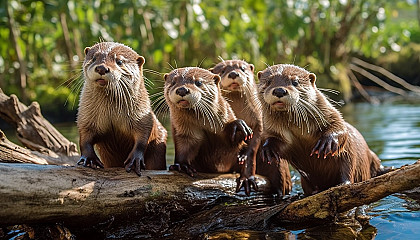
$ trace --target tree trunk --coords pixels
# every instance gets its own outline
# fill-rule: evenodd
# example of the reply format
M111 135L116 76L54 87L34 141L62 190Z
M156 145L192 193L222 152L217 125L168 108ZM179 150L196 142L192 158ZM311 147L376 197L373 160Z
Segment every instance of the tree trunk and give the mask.
M22 51L18 43L19 34L17 31L18 28L15 23L14 18L13 11L8 1L6 4L8 21L8 25L10 34L10 38L14 49L16 53L16 55L19 65L18 71L19 75L19 86L21 97L25 103L27 101L26 88L27 82L26 69L26 65Z

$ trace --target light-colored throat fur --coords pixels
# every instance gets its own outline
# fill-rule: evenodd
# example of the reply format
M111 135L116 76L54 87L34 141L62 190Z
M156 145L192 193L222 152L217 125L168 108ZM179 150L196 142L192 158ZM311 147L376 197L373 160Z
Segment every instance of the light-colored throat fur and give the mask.
M271 110L270 106L266 102L263 109L265 118L264 123L264 128L273 130L279 134L285 131L301 135L318 133L323 131L335 121L341 119L341 114L326 99L319 90L315 89L315 94L308 94L312 96L304 95L308 93L304 91L299 91L299 98L296 103L290 106L287 110L276 112ZM284 124L277 124L280 122Z

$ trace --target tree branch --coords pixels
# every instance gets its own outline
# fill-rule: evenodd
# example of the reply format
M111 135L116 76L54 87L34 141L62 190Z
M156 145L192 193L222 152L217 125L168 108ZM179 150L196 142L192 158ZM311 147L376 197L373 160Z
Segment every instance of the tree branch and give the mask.
M11 124L16 128L18 139L27 147L33 150L55 157L57 153L66 156L75 156L79 155L78 153L76 144L68 140L43 117L38 103L34 102L28 107L19 101L15 95L8 96L3 93L0 88L0 117Z

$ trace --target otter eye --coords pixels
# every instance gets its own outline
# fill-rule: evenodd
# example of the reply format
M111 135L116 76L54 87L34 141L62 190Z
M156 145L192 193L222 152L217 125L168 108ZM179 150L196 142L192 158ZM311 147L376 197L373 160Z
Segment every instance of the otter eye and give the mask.
M202 86L202 82L201 81L197 81L196 80L195 85L198 87Z
M223 69L221 72L221 74L224 74L225 70Z
M117 65L121 66L123 64L122 60L118 59L116 59L116 61Z
M241 69L244 73L246 68L245 66L241 66L240 70Z
M297 80L293 80L295 81L292 81L292 85L295 86L295 87L299 85L298 81Z
M91 61L94 62L96 61L96 56L94 56Z

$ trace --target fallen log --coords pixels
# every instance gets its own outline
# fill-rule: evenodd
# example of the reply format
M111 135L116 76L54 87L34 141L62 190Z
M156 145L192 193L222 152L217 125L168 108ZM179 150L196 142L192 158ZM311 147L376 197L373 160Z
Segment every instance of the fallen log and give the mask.
M32 151L26 148L24 148L8 140L5 134L0 129L0 162L11 163L26 163L43 164L62 165L71 166L75 165L79 157L76 155L74 156L58 155L51 152L47 155L41 153L36 151Z
M359 183L337 186L311 196L296 201L280 203L274 206L255 209L245 209L239 206L220 206L205 213L196 214L176 229L177 232L189 232L193 235L201 234L205 232L231 228L236 229L261 229L269 223L273 223L277 226L283 226L295 224L309 224L333 221L339 214L356 207L375 202L391 194L415 188L420 186L420 160L413 164L402 167L383 175Z
M52 157L58 157L57 154L68 156L74 156L78 155L77 147L75 143L71 142L67 139L58 131L42 116L39 104L37 102L33 102L29 107L20 102L18 98L14 95L8 96L0 89L0 117L15 127L19 141L26 147Z
M390 194L420 186L420 161L413 164L361 183L338 186L309 197L290 203L255 209L247 205L224 204L228 199L245 200L250 198L234 193L236 183L234 174L221 175L209 174L202 174L196 179L176 172L160 171L145 171L140 178L133 173L126 173L123 168L93 170L89 168L26 164L10 164L0 163L0 220L0 225L10 225L20 223L50 223L59 222L71 227L96 229L105 228L112 232L131 230L144 233L157 234L170 230L186 232L193 236L208 231L231 227L237 229L263 225L270 220L279 224L332 220L337 214L358 206L376 201ZM251 199L264 197L263 193L251 194ZM262 177L258 185L268 189Z
M156 216L150 215L151 207L171 209L166 212L183 212L190 214L191 209L201 208L221 197L246 198L245 194L235 195L236 179L236 174L217 175L201 174L196 179L177 172L161 171L144 171L140 178L134 173L128 173L122 168L96 169L48 165L0 163L0 215L0 225L6 226L22 223L50 223L61 222L69 226L90 227L112 220L115 226L126 220L135 221L149 214L150 218L160 217L158 212ZM264 179L260 178L259 184L264 190Z

